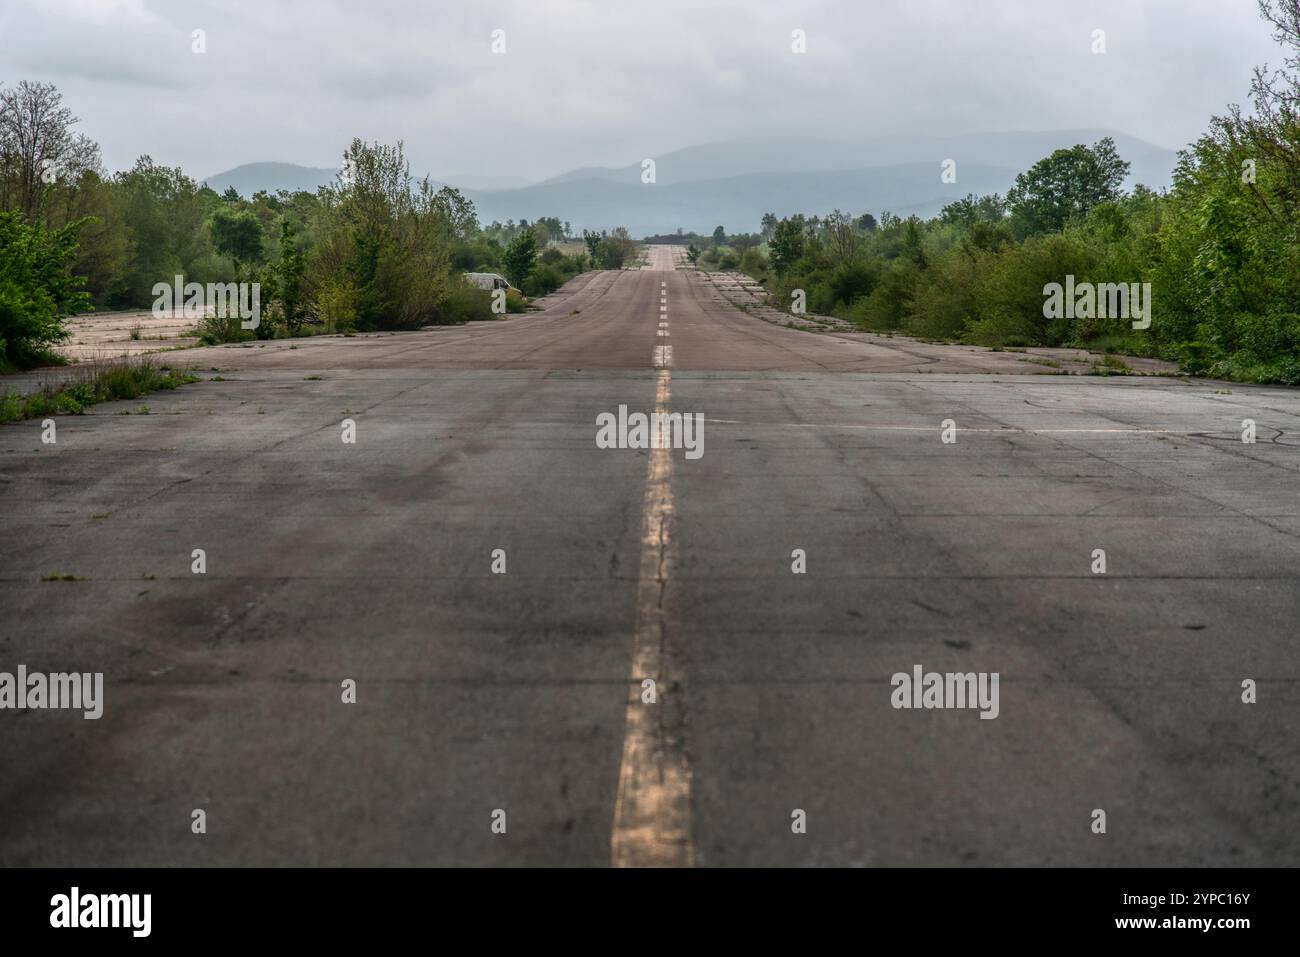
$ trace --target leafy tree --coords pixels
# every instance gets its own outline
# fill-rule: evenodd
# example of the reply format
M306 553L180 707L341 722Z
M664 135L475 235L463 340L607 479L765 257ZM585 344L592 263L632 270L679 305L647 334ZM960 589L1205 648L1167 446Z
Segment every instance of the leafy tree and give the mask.
M532 269L537 255L537 241L535 233L530 229L522 232L510 243L505 252L503 262L506 275L513 285L521 288Z
M846 263L855 258L859 247L859 236L850 216L836 209L824 221L823 228L831 254L838 263Z
M216 208L210 221L214 244L217 251L231 258L238 273L241 265L255 263L261 260L263 255L263 233L261 221L250 211L233 212L225 206Z
M712 234L712 239L714 246L720 246L724 244L726 240L726 234L723 226L719 225L715 229Z
M903 224L903 235L901 249L901 256L920 268L925 269L928 263L923 244L921 222L916 216L910 216Z
M1128 174L1131 165L1119 157L1112 139L1107 136L1090 148L1083 145L1057 150L1019 176L1007 197L1017 235L1025 236L1061 230L1069 223L1082 220L1091 208L1101 203L1118 198L1121 185Z
M598 233L584 229L583 234L583 239L594 268L603 260L602 246L602 237Z
M320 237L307 271L310 289L322 288L331 277L344 277L355 291L356 323L358 329L411 328L439 319L439 306L453 286L451 275L452 230L443 202L427 177L417 181L411 176L402 143L387 145L354 139L342 158L345 175L321 191Z
M770 260L773 269L778 276L784 276L791 271L796 261L802 257L804 249L804 230L800 219L790 218L782 219L775 228L773 237L769 244Z
M564 240L566 233L565 224L557 217L541 217L534 224L535 229L539 229L539 243L554 241L558 242Z
M89 169L78 180L63 182L50 195L51 201L47 206L47 217L55 229L77 222L83 223L78 235L78 246L71 272L85 278L87 291L96 305L105 306L121 300L126 290L126 275L135 254L134 243L124 220L121 204L112 183Z
M47 188L60 180L76 180L84 171L98 171L100 166L99 146L84 135L74 135L71 128L79 121L62 103L62 95L53 84L22 81L13 89L0 87L0 208L17 210L29 221L35 217Z
M446 218L452 237L461 240L467 239L479 230L476 212L473 203L458 190L449 186L443 186L434 196L433 204L436 210Z
M133 254L124 279L122 300L113 305L145 306L152 302L152 286L159 281L170 282L175 274L182 274L195 281L228 280L235 277L229 264L219 261L211 245L210 233L202 227L208 215L200 189L182 170L158 166L147 156L141 156L130 171L116 174L113 183L123 222L132 242Z
M303 302L302 283L305 270L303 257L295 242L295 230L291 222L286 219L281 223L280 259L275 269L275 291L287 332L291 335L296 334L300 327L303 315Z
M980 222L1001 222L1006 216L1006 203L1000 195L994 194L977 197L969 193L966 197L944 206L941 212L942 222L969 228Z

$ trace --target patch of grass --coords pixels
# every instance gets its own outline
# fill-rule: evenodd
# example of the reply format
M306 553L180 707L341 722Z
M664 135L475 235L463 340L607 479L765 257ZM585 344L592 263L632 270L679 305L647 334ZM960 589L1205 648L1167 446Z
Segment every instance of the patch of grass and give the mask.
M1109 354L1102 357L1101 363L1094 363L1087 374L1103 376L1118 375L1132 375L1132 368L1118 356Z
M55 571L42 576L42 581L47 582L52 582L56 581L65 582L84 581L88 579L71 574Z
M75 375L60 384L51 383L30 394L20 396L16 391L0 397L0 423L54 415L80 414L96 403L137 398L154 391L174 388L198 379L189 373L159 366L148 355L129 359L92 363L77 367Z
M1151 350L1149 343L1140 338L1128 335L1107 334L1080 344L1081 347L1093 352L1101 352L1107 354L1120 354L1144 356L1150 354Z

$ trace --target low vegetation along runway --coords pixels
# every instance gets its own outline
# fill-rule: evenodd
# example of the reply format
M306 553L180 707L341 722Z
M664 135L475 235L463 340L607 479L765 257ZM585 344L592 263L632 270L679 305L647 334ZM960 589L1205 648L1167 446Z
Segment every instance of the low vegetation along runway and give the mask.
M527 317L457 328L182 352L212 379L139 402L60 419L52 446L35 421L1 427L0 671L104 672L103 717L41 709L0 713L0 864L215 864L745 864L1300 864L1300 485L1300 392L1177 379L988 374L989 353L784 329L732 307L705 277L676 268L672 250L654 247L648 269L583 275ZM703 451L597 447L597 418L620 410L701 415ZM897 708L895 681L922 672L999 675L997 708ZM1242 442L1244 419L1256 422L1256 442Z

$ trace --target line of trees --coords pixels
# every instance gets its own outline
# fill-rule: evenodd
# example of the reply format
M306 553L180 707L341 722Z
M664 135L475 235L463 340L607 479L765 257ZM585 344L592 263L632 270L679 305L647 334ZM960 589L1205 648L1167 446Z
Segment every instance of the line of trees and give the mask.
M778 302L790 307L795 289L804 289L808 311L850 318L864 328L996 346L1071 345L1168 358L1194 373L1258 382L1300 384L1300 8L1292 2L1261 0L1261 11L1288 52L1282 70L1256 70L1249 115L1236 107L1213 119L1206 134L1180 154L1171 189L1158 194L1141 186L1122 190L1129 169L1110 140L1056 151L1019 176L1007 196L966 196L933 219L851 216L837 210L823 218L763 216L763 249L733 250L728 261L765 282ZM1064 282L1069 274L1079 283L1151 283L1151 327L1136 331L1127 319L1079 315L1051 318L1044 315L1045 285Z
M110 176L103 170L98 145L74 129L78 121L53 85L24 81L0 91L0 368L22 367L57 360L52 348L65 337L62 318L87 309L145 309L154 304L153 286L179 276L196 283L260 282L262 315L256 334L264 337L359 330L396 329L492 318L490 293L464 282L465 271L501 272L529 297L549 293L583 270L616 261L626 230L603 237L595 255L556 248L572 231L558 217L480 226L473 204L457 190L412 177L402 146L353 141L345 152L339 178L317 192L259 192L247 199L231 189L221 195L175 168L163 167L144 155L130 169ZM251 336L236 320L204 322L206 341L226 341ZM524 300L512 293L507 302L510 312L524 309Z

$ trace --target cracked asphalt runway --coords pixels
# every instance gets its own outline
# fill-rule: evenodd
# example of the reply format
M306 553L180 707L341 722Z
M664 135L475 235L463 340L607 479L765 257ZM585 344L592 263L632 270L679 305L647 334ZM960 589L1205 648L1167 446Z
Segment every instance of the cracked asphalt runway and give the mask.
M0 711L0 865L611 865L618 843L693 865L1300 865L1300 391L1172 378L1056 376L1001 353L784 329L735 308L667 247L652 247L647 269L585 274L522 317L471 326L183 351L174 358L216 378L58 420L58 443L42 446L39 421L0 426L0 670L104 672L104 717L50 710ZM919 663L927 670L1000 674L1000 714L892 708L890 677ZM595 447L596 417L620 407L702 414L705 454ZM658 680L658 702L642 704L641 678ZM191 833L192 810L206 811L207 833ZM191 573L192 550L205 550L206 574ZM1243 419L1256 421L1258 441L1241 442ZM1107 833L1092 833L1093 810L1106 810ZM341 702L343 680L356 681L356 704ZM1244 680L1257 683L1258 703L1242 703ZM806 812L807 833L792 833L794 810ZM350 417L357 442L340 441Z

